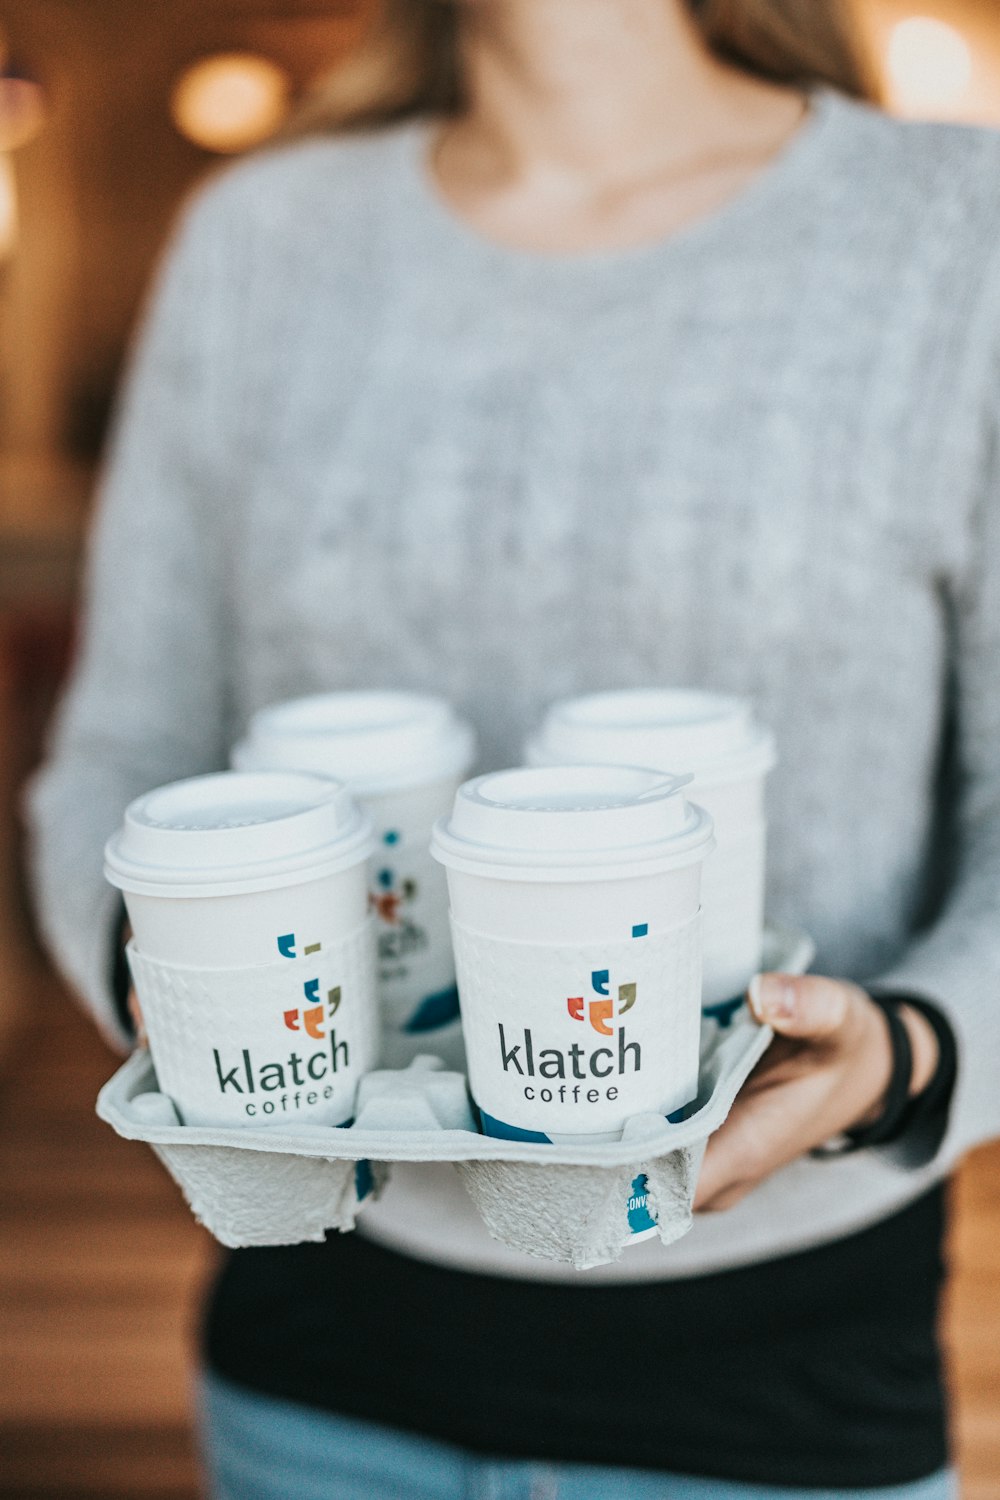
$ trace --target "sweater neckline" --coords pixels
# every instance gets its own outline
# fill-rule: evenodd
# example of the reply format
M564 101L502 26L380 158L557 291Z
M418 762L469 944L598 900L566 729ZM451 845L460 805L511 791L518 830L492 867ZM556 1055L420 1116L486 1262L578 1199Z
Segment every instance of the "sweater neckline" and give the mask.
M486 269L561 279L574 275L587 276L639 271L646 266L656 267L665 260L710 248L717 241L738 232L743 225L762 215L797 182L809 177L823 152L832 127L846 103L834 90L823 88L810 92L808 114L784 147L738 191L722 204L661 237L620 248L574 252L551 252L514 247L483 234L449 205L434 183L429 160L432 138L438 122L432 118L421 118L400 129L402 191L411 212L418 213L443 252L460 255L468 262L479 261Z

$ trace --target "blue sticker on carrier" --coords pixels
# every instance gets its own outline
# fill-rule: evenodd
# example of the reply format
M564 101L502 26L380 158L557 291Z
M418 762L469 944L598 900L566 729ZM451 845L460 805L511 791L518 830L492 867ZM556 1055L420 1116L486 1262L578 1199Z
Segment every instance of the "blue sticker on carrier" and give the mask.
M523 1129L499 1120L480 1109L479 1114L481 1123L482 1133L487 1136L514 1141L551 1144L550 1138L544 1133Z
M649 1212L647 1196L647 1179L645 1174L639 1174L632 1182L628 1204L628 1222L630 1231L635 1235L656 1228L656 1221Z
M370 1162L366 1159L356 1162L355 1173L355 1191L359 1204L373 1191L375 1184L374 1176Z
M741 994L731 999L703 1008L702 1013L703 1017L716 1021L720 1029L729 1029L736 1015L744 1004L745 995Z

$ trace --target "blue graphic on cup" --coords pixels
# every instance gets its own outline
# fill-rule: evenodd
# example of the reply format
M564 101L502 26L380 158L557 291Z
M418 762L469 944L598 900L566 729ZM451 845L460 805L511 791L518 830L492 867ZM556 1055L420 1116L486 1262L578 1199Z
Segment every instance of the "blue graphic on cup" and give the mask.
M294 959L298 956L296 952L296 938L294 932L289 934L279 935L276 940L279 953L285 958ZM318 942L304 946L303 951L303 956L309 956L321 951L322 944Z

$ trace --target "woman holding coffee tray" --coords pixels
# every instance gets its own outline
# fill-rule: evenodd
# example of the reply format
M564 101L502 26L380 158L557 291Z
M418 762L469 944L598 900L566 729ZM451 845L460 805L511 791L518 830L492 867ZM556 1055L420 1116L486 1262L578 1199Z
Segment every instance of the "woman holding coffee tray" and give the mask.
M548 700L598 687L679 681L753 696L782 748L773 788L770 913L815 935L822 978L763 977L754 1001L782 1034L707 1152L694 1231L670 1249L649 1242L594 1273L520 1259L491 1241L452 1176L326 1243L231 1255L211 1298L206 1331L205 1442L218 1496L497 1495L745 1497L802 1492L938 1500L952 1494L936 1327L945 1179L962 1150L1000 1130L1000 926L1000 473L996 374L1000 357L1000 140L986 132L898 124L863 102L868 88L834 0L394 0L315 105L306 136L225 173L189 209L166 269L127 390L94 544L83 655L32 803L40 900L55 953L110 1035L127 1040L108 972L119 914L101 876L101 848L129 799L153 785L220 765L254 709L304 691L383 683L449 693L481 728L488 765L508 763Z

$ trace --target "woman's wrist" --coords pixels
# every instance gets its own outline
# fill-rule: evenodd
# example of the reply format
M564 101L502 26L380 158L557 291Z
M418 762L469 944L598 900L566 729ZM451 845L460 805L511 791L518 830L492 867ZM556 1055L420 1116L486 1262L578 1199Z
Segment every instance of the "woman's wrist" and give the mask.
M880 1066L884 1069L885 1087L880 1090L874 1103L846 1133L852 1151L870 1145L889 1144L904 1134L921 1108L925 1096L936 1087L944 1061L939 1031L917 1003L911 1003L903 996L872 994L866 992L869 1004L866 1008L869 1021L877 1014L882 1041ZM889 1052L886 1065L885 1048Z
M864 1000L862 1012L867 1027L859 1042L861 1053L859 1060L867 1061L875 1076L875 1092L868 1107L846 1132L850 1139L861 1138L880 1131L888 1112L898 1113L908 1099L912 1075L912 1052L909 1029L899 1014L898 1008L892 1001L882 1001L863 990Z
M909 1099L915 1099L928 1088L936 1076L941 1059L941 1054L937 1034L924 1014L902 999L897 1006L898 1013L908 1032L912 1053L912 1068L909 1092Z

